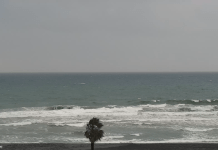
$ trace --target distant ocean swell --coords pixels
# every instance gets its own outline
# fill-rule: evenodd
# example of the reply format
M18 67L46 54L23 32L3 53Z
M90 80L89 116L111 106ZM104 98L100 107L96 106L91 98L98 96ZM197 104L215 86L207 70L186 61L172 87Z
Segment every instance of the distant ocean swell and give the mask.
M0 143L43 142L73 142L77 143L82 142L88 142L88 140L84 138L83 134L87 122L93 117L98 117L104 124L103 130L106 132L105 136L101 142L106 143L133 142L139 143L166 142L217 142L218 128L218 109L217 100L169 100L162 102L157 100L155 103L154 100L144 104L129 106L108 105L104 107L97 107L95 108L86 106L64 105L59 105L47 107L25 107L13 109L2 109L0 113L0 129L1 133L0 138Z
M149 100L151 101L146 100L142 100L138 102L135 102L136 104L168 104L172 105L179 104L185 104L200 105L218 105L218 99L212 99L214 100L209 99L203 100L197 100L191 99L193 100ZM133 102L135 101L129 101L129 103L135 103Z

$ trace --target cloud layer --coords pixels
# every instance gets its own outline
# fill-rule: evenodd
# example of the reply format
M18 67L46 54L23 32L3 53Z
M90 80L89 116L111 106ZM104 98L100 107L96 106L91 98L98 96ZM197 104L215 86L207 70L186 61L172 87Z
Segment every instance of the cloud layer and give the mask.
M1 19L0 26L0 72L151 72L180 71L218 71L216 65L218 62L217 58L218 52L216 49L218 45L216 40L218 35L218 11L216 7L218 5L218 1L214 0L189 0L179 1L169 0L163 1L159 0L149 1L139 0L135 1L125 0L116 1L116 0L105 1L99 0L90 1L70 0L61 1L51 0L44 1L40 0L31 1L27 0L2 0L0 3L0 15Z

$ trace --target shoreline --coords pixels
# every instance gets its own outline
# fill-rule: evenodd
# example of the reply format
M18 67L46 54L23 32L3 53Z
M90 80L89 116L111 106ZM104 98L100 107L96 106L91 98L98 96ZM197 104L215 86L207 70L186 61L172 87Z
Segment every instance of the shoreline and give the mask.
M171 150L214 150L218 149L218 143L150 143L140 144L128 143L112 144L108 144L96 143L95 146L95 150L166 150L164 149ZM85 143L78 144L72 143L73 144L65 143L15 143L3 143L1 144L0 145L0 149L5 150L9 150L13 149L14 150L30 150L28 149L35 150L87 150L91 149L91 144Z

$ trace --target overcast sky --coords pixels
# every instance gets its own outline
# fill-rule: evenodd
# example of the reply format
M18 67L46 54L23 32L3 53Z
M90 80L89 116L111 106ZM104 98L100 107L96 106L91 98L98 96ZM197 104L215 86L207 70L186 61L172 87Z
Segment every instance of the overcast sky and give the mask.
M218 0L0 0L0 72L174 72L207 71L218 71Z

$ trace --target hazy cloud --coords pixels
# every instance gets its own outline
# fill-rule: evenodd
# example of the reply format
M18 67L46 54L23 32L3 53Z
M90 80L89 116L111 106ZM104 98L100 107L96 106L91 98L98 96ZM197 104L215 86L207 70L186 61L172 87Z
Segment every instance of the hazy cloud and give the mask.
M0 5L0 72L103 72L116 71L120 72L127 71L139 71L143 72L154 71L218 71L216 66L218 53L217 49L218 23L218 11L216 7L218 5L218 1L214 0L186 0L182 1L168 0L152 0L148 1L140 0L133 1L127 0L112 0L108 1L96 0L91 1L71 0L60 1L54 0L1 0Z

